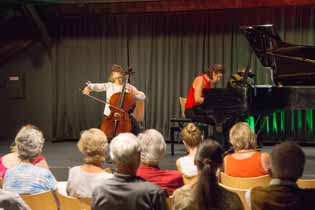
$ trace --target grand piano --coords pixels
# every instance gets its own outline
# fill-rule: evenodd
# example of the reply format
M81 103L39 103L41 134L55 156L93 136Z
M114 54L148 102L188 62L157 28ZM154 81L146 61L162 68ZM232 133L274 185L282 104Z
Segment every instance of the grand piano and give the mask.
M255 119L263 119L272 113L283 112L287 110L293 110L291 114L294 119L294 111L301 110L309 110L315 108L315 77L315 47L309 46L299 46L283 42L277 32L273 25L258 25L252 26L241 27L241 30L249 42L251 52L257 56L267 74L271 74L273 85L259 86L247 84L245 79L240 88L217 88L204 91L205 102L197 108L199 116L194 121L212 124L216 126L221 126L230 121L237 119L244 119L250 115L255 116ZM291 129L295 122L290 122ZM265 125L265 120L260 124ZM282 141L287 139L278 139ZM288 138L287 136L282 138Z

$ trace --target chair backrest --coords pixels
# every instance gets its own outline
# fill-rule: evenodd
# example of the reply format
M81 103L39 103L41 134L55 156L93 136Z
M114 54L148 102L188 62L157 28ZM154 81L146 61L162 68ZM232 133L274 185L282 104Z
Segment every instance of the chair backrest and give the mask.
M142 100L136 100L136 104L135 108L133 112L133 116L134 116L137 122L142 122L144 121L145 105L144 101Z
M196 182L197 180L197 176L190 177L184 176L183 177L183 181L185 185L188 184L192 184Z
M57 197L60 203L60 210L91 210L91 199L86 198L82 199L80 199L68 196L63 195L57 192Z
M247 191L246 189L240 189L227 186L226 186L222 184L218 184L222 187L229 191L236 193L239 197L243 205L244 209L245 210L249 210L249 208L246 201L245 196L245 195Z
M234 188L243 189L249 189L258 186L266 186L270 184L271 178L269 175L262 176L249 178L242 178L229 176L226 174L222 172L220 174L220 183L221 183L226 186Z
M42 209L49 210L58 210L58 207L57 202L55 197L51 191L46 191L48 192L44 192L36 194L22 194L20 195L22 198L30 208L30 209L35 210L44 210Z
M305 189L315 189L315 179L298 179L297 184L300 188Z
M170 210L174 209L173 208L173 198L174 197L170 196L166 198L167 209Z
M181 117L184 118L185 118L185 108L186 98L184 97L179 97L180 108L181 112Z

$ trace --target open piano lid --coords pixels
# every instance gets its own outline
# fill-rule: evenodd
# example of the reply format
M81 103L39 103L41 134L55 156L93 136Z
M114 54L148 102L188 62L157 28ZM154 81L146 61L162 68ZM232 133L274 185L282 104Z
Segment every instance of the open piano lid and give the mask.
M280 83L284 85L315 85L315 47L311 46L302 46L290 44L283 42L273 25L269 24L267 25L243 26L242 25L241 30L247 39L253 52L255 53L264 67L270 67L273 71L273 77L276 83Z

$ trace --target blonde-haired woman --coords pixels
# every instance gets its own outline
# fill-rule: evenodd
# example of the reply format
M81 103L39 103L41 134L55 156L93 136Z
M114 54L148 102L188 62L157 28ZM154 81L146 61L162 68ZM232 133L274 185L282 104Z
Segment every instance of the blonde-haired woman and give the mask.
M193 177L197 175L197 168L195 164L194 165L194 160L198 145L201 143L202 139L202 134L200 130L195 124L191 123L188 124L182 129L181 134L182 139L185 147L188 153L189 154L176 160L176 164L177 170L181 172L185 177Z
M124 79L124 72L123 68L119 65L115 64L114 63L111 69L111 74L109 80L109 82L101 83L91 83L89 82L83 90L82 93L88 95L92 92L106 92L106 98L107 102L109 102L111 97L115 94L121 92L122 90ZM145 100L146 96L145 95L142 91L140 91L134 86L128 83L126 85L126 91L130 94L134 95L135 99L138 100ZM133 116L131 114L132 126L132 130L131 132L137 135L140 131L140 128ZM104 112L104 116L107 117L109 116L111 112L110 108L108 104L106 104L105 107Z
M224 170L227 175L237 177L255 177L265 175L267 174L270 167L270 157L268 153L261 152L256 150L257 145L256 138L255 134L247 123L243 122L239 122L234 125L230 130L229 136L230 138L230 142L232 145L235 152L224 157Z
M81 137L77 145L79 150L84 156L85 163L82 165L74 167L70 169L69 174L67 186L67 192L70 196L84 198L88 198L92 196L92 192L96 184L103 179L110 178L112 177L112 174L105 172L102 165L105 161L106 156L108 152L108 144L106 135L100 130L95 128L93 128L82 132Z

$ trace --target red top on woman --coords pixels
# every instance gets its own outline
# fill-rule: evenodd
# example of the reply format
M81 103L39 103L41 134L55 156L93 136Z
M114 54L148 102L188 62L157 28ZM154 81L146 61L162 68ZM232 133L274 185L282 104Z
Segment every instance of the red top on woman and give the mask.
M194 82L193 82L189 90L186 100L185 106L186 110L188 108L192 108L196 105L194 96L195 92L195 88L193 86ZM212 87L210 81L206 78L206 74L203 74L201 75L205 83L205 87L204 85L203 89L210 89ZM202 95L203 97L203 94Z

